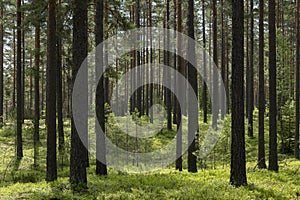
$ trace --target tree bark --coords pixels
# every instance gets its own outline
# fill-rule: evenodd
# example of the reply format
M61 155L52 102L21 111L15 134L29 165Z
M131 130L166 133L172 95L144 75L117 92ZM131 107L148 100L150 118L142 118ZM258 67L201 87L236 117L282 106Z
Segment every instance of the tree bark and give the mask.
M251 138L253 138L253 113L254 105L253 107L254 93L253 85L254 81L253 73L254 51L254 24L253 7L254 5L253 0L250 0L250 46L249 65L249 71L248 95L248 103L247 107L248 111L248 136Z
M22 132L22 98L21 100L22 94L22 54L21 56L22 52L21 37L22 39L21 30L21 18L21 0L18 0L17 3L17 62L16 77L17 99L17 127L16 144L17 148L16 155L18 159L21 159L23 156Z
M297 4L296 17L296 23L297 31L296 29L297 34L296 35L296 88L296 120L295 135L294 154L295 158L298 159L300 158L299 151L299 104L300 82L299 77L300 69L299 71L300 65L300 24L299 20L300 4L300 0L296 0Z
M258 157L258 167L261 168L266 168L265 157L265 150L264 129L264 125L265 105L265 90L264 69L264 0L260 0L259 3L259 55L259 126Z
M87 55L87 49L88 45L87 40L87 25L88 21L87 14L87 6L88 0L74 0L73 21L73 62L72 79L72 83L74 84L77 73L82 63ZM74 185L81 185L83 189L87 187L87 176L86 172L87 162L87 151L84 145L79 136L76 128L74 122L73 116L72 115L71 134L70 171L70 183ZM86 121L82 122L87 129L87 119L83 119ZM87 140L87 132L86 134L86 138L81 138ZM88 98L88 97L83 95L83 98Z
M57 67L56 38L56 0L49 0L48 5L48 35L47 58L47 84L46 107L46 111L47 113L46 118L47 124L46 122L47 130L47 168L46 181L53 181L57 180L57 166L56 143L56 85Z
M202 14L203 22L202 20L203 30L203 50L204 48L203 57L203 66L204 72L203 76L206 77L207 77L207 73L206 52L206 25L205 20L206 22L205 11L205 0L202 0ZM208 123L208 117L207 100L207 85L205 81L203 83L203 118L204 123Z
M182 128L181 124L182 118L181 106L184 106L179 104L180 100L181 98L181 100L184 98L183 95L178 96L179 100L178 102L177 100L177 127L176 146L176 159L177 157L176 164L176 168L180 171L182 171ZM182 0L177 0L177 8L178 6L177 13L178 11L177 16L178 17L177 22L178 32L181 33L182 31ZM183 60L182 57L178 56L177 61L178 70L183 76L184 74ZM179 34L177 38L177 44L178 54L179 56L182 52L182 38L180 34ZM182 86L177 85L177 93L182 95ZM177 77L177 80L179 80L179 77ZM179 81L176 82L179 83Z
M35 69L34 73L35 85L34 84L35 90L35 102L34 107L35 105L34 118L34 166L37 167L38 165L38 155L39 135L39 130L40 110L40 101L39 86L39 82L40 54L40 26L38 23L35 28Z
M244 2L241 0L232 0L232 66L232 130L231 155L231 161L230 182L232 185L237 186L247 185L246 168L245 141L245 137L244 112L245 114L244 105Z
M167 113L167 117L168 121L167 124L167 128L168 130L172 130L172 117L171 92L169 88L171 88L171 77L170 70L167 70L166 73L166 84L168 88L166 90L166 99ZM169 32L170 26L170 0L167 0L167 4L166 21L166 26L167 30L166 40L166 45L167 49L166 54L166 66L170 67L170 30Z
M106 154L105 131L105 91L104 76L102 76L99 83L97 88L96 99L96 112L98 121L99 121L102 132L96 128L97 137L96 142L96 155L97 159L96 164L96 175L107 175L107 167L105 162L106 158ZM95 30L96 40L96 46L100 44L104 41L104 26L103 22L104 18L104 0L97 0L96 5L96 15L95 22L96 26ZM103 66L103 61L104 57L103 46L97 48L96 67L96 71L97 77L101 72L102 74L104 69Z
M62 71L62 65L63 47L62 40L63 26L63 22L58 20L57 29L58 34L57 39L57 78L56 82L57 96L57 119L58 127L57 125L58 131L58 149L60 153L63 153L64 149L65 139L64 141L64 136L63 117L63 99L62 84L63 80ZM59 0L59 6L61 6L61 0Z
M217 1L215 0L213 0L212 4L213 8L213 60L215 65L218 66L218 55L217 36ZM217 71L215 70L213 70L213 101L218 101L218 88ZM215 108L214 111L212 118L212 127L215 129L217 129L217 123L218 117L219 111L218 113L219 108Z
M3 22L0 22L0 130L3 126L4 114L3 114L4 96L4 87L3 72L4 74L3 67L3 60L4 54L3 56L4 44L4 29ZM3 9L4 5L0 5L0 17L2 20L3 16Z
M196 152L195 145L195 135L198 131L198 102L195 106L193 103L189 102L188 111L188 140L189 144L191 144L188 148L188 171L191 172L197 172L196 155L194 155L195 150ZM196 62L195 58L196 54L195 49L195 45L194 41L189 41L188 44L188 60L191 60L188 64L188 80L192 87L192 92L191 90L187 91L189 92L189 100L190 102L194 94L198 99L198 86L197 71L196 66L194 66ZM195 39L194 20L194 0L189 0L188 3L188 13L187 20L188 32L188 36L194 40Z
M270 102L269 119L269 170L276 171L278 171L278 166L277 143L277 99L276 84L276 35L275 18L276 20L275 11L275 0L269 0L269 6L268 4L269 10L269 98Z

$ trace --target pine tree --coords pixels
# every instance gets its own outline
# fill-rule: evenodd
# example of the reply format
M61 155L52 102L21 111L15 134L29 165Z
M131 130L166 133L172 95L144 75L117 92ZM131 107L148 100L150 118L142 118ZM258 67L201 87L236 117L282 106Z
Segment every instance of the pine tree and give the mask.
M106 155L105 130L105 93L104 80L104 76L102 76L99 84L97 88L96 99L96 108L97 118L100 124L103 134L96 128L97 137L96 142L96 154L97 159L96 164L96 175L107 175L107 169L105 161L106 159ZM96 15L95 22L96 26L95 30L96 40L96 46L102 43L104 39L104 27L103 23L104 17L104 0L97 0L96 5ZM103 73L103 60L104 56L103 51L103 47L102 45L100 50L97 46L96 68L97 74Z
M300 83L299 77L300 75L300 69L299 71L300 65L300 24L299 20L300 4L300 0L297 0L296 21L296 28L297 26L296 35L296 88L296 120L295 125L296 123L295 132L295 139L294 150L295 158L298 159L300 158L299 151L299 109Z
M275 0L269 0L269 6L268 4L269 10L269 98L270 102L269 117L269 170L276 171L278 171L278 166L277 143L277 105L276 78L276 36L275 17L276 19L275 12Z
M47 92L46 101L47 105L46 108L47 116L46 122L47 128L47 168L46 181L53 181L57 179L57 170L56 135L56 78L57 74L56 73L57 68L56 40L56 0L50 0L48 3L48 35L47 58Z
M72 80L73 84L74 84L77 73L82 63L87 55L87 22L88 24L87 17L87 6L88 0L75 0L73 6L73 51L73 61ZM74 122L73 116L72 115L71 130L71 139L70 162L70 183L75 186L79 185L83 188L87 188L87 176L86 172L87 162L87 151L83 144L79 136L76 128Z
M259 5L259 35L259 131L258 152L258 167L261 168L266 168L265 157L265 150L264 129L264 125L265 105L265 92L264 71L264 0L260 0Z
M178 103L177 108L177 127L176 146L176 159L177 157L176 164L176 168L180 171L182 171L182 128L181 124L182 118L181 105L179 105L180 99L182 100L184 98L183 95L181 95L177 98L181 98L176 102ZM182 0L177 0L177 7L178 5L177 14L177 20L178 26L177 24L178 32L181 33L182 31ZM184 74L183 61L182 57L178 56L177 60L177 64L178 70L183 76ZM177 43L178 55L181 55L182 51L182 38L180 34L179 34L177 38ZM177 85L177 92L178 94L182 94L182 87L183 86ZM179 80L179 77L176 78ZM179 83L179 81L176 82Z
M241 0L232 0L232 66L232 123L232 131L231 154L231 161L230 182L232 185L237 186L247 185L246 168L245 142L244 107L244 2Z
M21 25L22 21L21 14L21 0L17 0L17 49L17 58L16 75L16 79L17 99L17 126L16 145L17 149L16 154L17 158L20 159L23 157L23 153L22 134L22 98L21 100L22 92L22 87L21 89L22 83L22 73L21 75L22 69L22 60L21 56L22 52L21 43Z
M3 62L4 54L3 56L4 44L4 29L3 22L0 22L0 129L2 128L3 124L3 120L4 116L3 112L4 98L4 87L3 72L4 74L3 67ZM4 6L2 2L0 5L0 18L3 19L3 8Z
M253 9L254 5L253 0L250 0L250 44L249 63L249 70L248 94L248 103L247 107L248 111L248 136L251 138L253 138L253 113L254 105L253 107L254 95L254 79L253 72L254 52L254 18Z
M194 155L195 149L195 137L198 130L198 104L194 105L193 103L189 103L188 110L188 144L191 144L188 148L188 171L191 172L197 172L196 155ZM192 91L188 91L189 95L189 100L192 99L193 95L197 95L195 96L198 97L198 91L197 70L193 64L197 63L195 61L196 52L195 51L195 44L193 41L189 41L188 44L188 60L190 61L188 64L188 78L189 82L192 87ZM188 3L188 15L187 20L188 32L188 36L194 40L195 39L194 20L194 0L189 0Z

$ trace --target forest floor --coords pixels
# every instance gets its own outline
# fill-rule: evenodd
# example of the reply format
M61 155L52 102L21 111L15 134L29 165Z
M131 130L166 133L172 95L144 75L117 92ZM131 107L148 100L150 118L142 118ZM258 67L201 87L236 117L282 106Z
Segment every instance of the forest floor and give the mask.
M109 168L109 175L105 177L100 177L95 175L95 159L91 157L88 171L88 190L81 193L73 192L69 183L69 174L68 155L58 155L58 173L59 179L53 183L46 183L45 178L46 147L45 125L41 124L41 142L39 162L39 166L36 170L33 166L33 141L32 143L33 127L30 120L26 122L23 128L24 154L24 158L19 162L14 159L14 139L15 133L13 124L7 124L0 132L0 199L85 199L89 200L98 199L209 199L300 199L300 162L287 155L279 154L279 163L280 169L279 173L272 172L256 168L257 139L251 139L247 138L246 144L247 150L247 168L248 186L237 188L232 187L229 183L230 165L230 157L228 145L228 126L225 132L227 131L227 136L221 138L218 145L209 157L201 162L198 167L198 173L188 173L185 168L183 172L176 172L173 164L164 169L152 173L132 174L116 171ZM68 122L66 122L66 141L69 141L69 135Z

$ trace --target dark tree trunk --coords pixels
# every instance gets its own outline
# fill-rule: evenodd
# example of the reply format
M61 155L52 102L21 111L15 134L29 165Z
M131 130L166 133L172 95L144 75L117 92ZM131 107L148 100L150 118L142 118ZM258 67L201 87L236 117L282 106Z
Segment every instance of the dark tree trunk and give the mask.
M30 118L32 119L32 113L33 109L32 111L33 103L33 65L32 61L33 63L32 53L30 53L30 63L29 68L30 66L29 70L30 68L30 79L29 88L30 86L29 93L29 110L28 108Z
M58 34L57 39L57 78L56 82L57 96L57 120L58 126L57 124L58 132L58 149L60 153L63 153L64 149L64 143L65 145L64 136L63 117L63 99L62 84L63 80L62 71L62 60L63 48L62 41L63 25L61 19L59 19L57 27ZM59 2L59 6L61 6L61 0Z
M246 89L246 117L248 120L248 115L249 99L249 0L246 0L246 17L247 15L246 22L246 56L246 86L245 91Z
M300 0L297 0L296 21L297 32L296 39L296 120L295 135L294 154L296 159L298 159L300 158L299 151L299 102L300 84L299 76L300 60L300 25L299 20L300 4Z
M154 71L152 63L154 62L154 58L153 53L154 53L152 47L153 47L152 30L150 30L150 78L152 83L154 79ZM149 0L149 22L151 28L153 24L152 19L152 0ZM150 103L149 101L150 107L154 106L153 105L153 95L154 85L152 84L150 84ZM153 110L151 109L150 112L150 122L153 123Z
M213 60L215 65L218 66L218 52L217 39L218 41L217 34L217 1L215 0L213 0L212 4L213 8ZM218 101L218 85L217 74L216 70L213 70L213 101ZM214 112L212 118L212 127L215 129L217 129L217 123L218 117L219 111L218 113L219 108L215 108L213 112Z
M250 0L250 46L249 65L249 71L248 96L248 112L248 136L251 138L253 138L253 113L254 105L253 107L254 93L253 85L254 81L253 71L254 65L253 66L254 59L254 25L253 6L253 0Z
M168 121L167 124L167 128L168 130L172 130L172 113L171 96L171 92L169 88L171 88L171 82L170 78L171 78L170 70L167 70L166 73L166 84L168 88L166 90L166 99L167 113L167 117ZM169 32L170 26L170 0L167 0L167 4L166 21L167 34L166 37L166 45L167 49L166 56L166 66L169 66L170 68L170 30Z
M264 69L264 0L260 0L259 5L259 11L260 15L259 24L259 131L258 152L258 167L261 168L266 168L265 155L265 150L264 129L264 125L265 105L265 90Z
M96 128L97 137L96 142L96 155L97 159L96 164L96 175L107 175L107 169L105 161L106 159L106 154L105 131L105 91L104 76L102 76L98 85L96 95L96 108L97 118L99 122L102 132ZM103 22L104 18L104 0L97 0L96 5L96 15L95 22L96 26L95 30L96 40L96 46L102 43L104 39L104 26ZM103 45L102 48L97 48L96 56L96 73L98 77L100 73L103 73L103 62L104 58Z
M57 179L57 166L56 143L56 85L57 67L56 38L56 0L50 0L48 3L48 35L47 58L47 83L46 108L47 116L46 114L47 136L47 168L46 181L53 181Z
M16 63L16 32L14 28L13 33L13 65L14 69L13 80L13 100L12 105L13 103L13 109L17 108L16 107L16 73L17 69L15 68L17 68Z
M176 146L176 159L177 157L176 164L176 168L180 171L182 171L182 128L181 123L182 117L181 106L184 106L179 104L180 100L181 98L181 100L184 98L183 95L178 96L179 100L178 102L177 100L177 127ZM177 4L178 8L177 12L178 22L177 20L178 26L178 32L181 33L182 31L182 0L177 0ZM180 56L177 57L178 66L178 70L183 76L184 74L183 60L181 56ZM180 55L182 51L182 38L180 34L179 34L177 38L177 43L178 55ZM177 92L178 94L182 94L183 88L179 85L177 85ZM179 80L179 77L177 77L177 80ZM179 83L179 81L176 82Z
M88 0L74 0L73 23L73 62L72 79L72 83L74 84L77 73L82 63L87 55L87 46L88 48L87 39L87 6ZM87 176L86 172L87 162L87 151L81 140L79 136L76 128L74 122L73 116L72 115L71 135L70 168L70 180L71 184L76 185L80 185L87 188ZM87 98L87 96L83 96L83 98ZM83 122L87 125L87 121Z
M278 166L277 143L277 105L276 78L276 36L275 17L276 19L275 12L275 0L269 0L269 6L268 4L269 10L269 97L270 101L269 118L269 170L276 171L278 171Z
M198 102L195 106L194 104L190 102L189 104L188 109L188 140L189 144L191 144L188 148L188 171L191 172L197 172L196 155L194 155L195 150L195 137L198 130ZM190 84L191 84L193 91L188 90L189 94L189 101L191 101L193 95L197 95L195 96L198 97L198 91L197 70L195 65L194 67L196 61L195 58L196 55L195 50L195 44L193 41L189 41L188 44L188 59L193 62L188 62L188 79ZM188 13L187 20L188 32L188 36L194 40L195 39L194 20L194 0L189 0L188 3Z
M0 22L0 128L4 127L3 126L3 120L4 116L3 112L4 98L4 87L3 72L4 74L3 67L3 59L4 55L3 54L4 46L3 42L4 36L4 31L3 22ZM3 6L5 5L0 5L0 17L2 20L3 16Z
M38 155L39 135L39 130L40 110L40 101L39 86L39 82L40 54L40 25L36 25L35 30L35 71L34 75L35 83L34 89L35 87L35 102L34 107L35 105L34 120L34 166L37 167L38 165Z
M202 23L203 27L203 50L204 48L203 57L204 62L203 65L204 72L203 76L206 77L207 77L207 73L206 52L206 26L205 19L206 21L205 12L205 0L202 0L202 15L203 19ZM208 123L208 117L207 119L208 114L207 103L207 85L205 81L203 83L203 117L204 123Z
M141 55L139 50L136 50L136 67L138 67L136 71L137 72L136 79L136 83L137 85L141 85L141 71L139 67L141 63ZM139 87L137 90L137 95L136 104L139 117L141 117L142 111L142 87ZM136 0L135 17L136 28L139 29L140 27L140 11L141 13L140 6L140 0ZM137 41L139 41L141 39L139 33L137 36Z
M230 183L235 186L247 185L246 168L245 141L245 137L244 112L245 114L244 105L244 2L241 0L232 0L232 66L232 130L231 155L231 162Z
M177 18L176 20L177 14L177 4L176 0L173 0L174 8L174 28L173 26L174 32L174 41L176 41L177 37L177 32L176 34L177 28ZM177 98L175 94L173 94L173 124L177 124ZM177 46L175 42L174 44L174 48L173 61L174 69L176 72L177 68ZM177 79L176 74L175 72L173 79L174 77L174 83L173 81L174 87L175 92L177 89Z
M17 158L20 159L23 157L23 153L22 134L22 98L21 100L22 94L22 54L22 47L21 40L22 36L21 31L21 18L21 0L18 0L17 3L17 69L16 73L17 77L16 79L17 97L17 135L16 144L17 148L16 153Z
M25 103L25 69L25 32L24 28L21 28L21 55L22 53L21 57L22 59L21 64L22 62L21 72L22 76L21 74L21 115L22 123L24 123L25 113L25 107L24 109ZM24 12L21 12L21 20L22 22L21 25L24 21ZM24 5L24 0L22 0L21 4Z
M225 81L225 76L226 72L225 67L225 39L224 22L224 0L221 0L221 38L221 67L222 81ZM221 119L224 120L225 116L226 112L225 114L225 99L221 98L220 99L221 115ZM221 97L225 96L225 91L220 88L220 93Z

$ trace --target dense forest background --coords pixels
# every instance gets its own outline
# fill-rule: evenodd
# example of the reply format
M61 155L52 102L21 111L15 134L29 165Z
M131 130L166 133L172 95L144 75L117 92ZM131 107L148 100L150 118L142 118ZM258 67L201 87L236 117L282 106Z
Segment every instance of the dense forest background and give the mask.
M298 199L300 195L299 127L300 57L300 0L248 0L244 1L206 0L111 0L50 0L46 1L32 0L1 0L0 7L0 199L205 199ZM77 110L72 105L73 91L77 75L86 57L101 43L117 34L144 27L164 28L158 47L152 37L155 33L150 29L141 39L142 47L120 56L104 71L112 52L108 45L98 47L95 53L101 57L95 61L95 70L85 75L92 79L104 72L97 86L87 87L86 100L90 106L86 110L94 109L100 126L96 126L94 118L88 115L81 121L86 131L82 137L79 132L74 115ZM146 168L138 156L128 156L126 166L119 170L112 167L120 164L117 158L111 163L105 163L110 151L106 138L119 147L135 155L159 150L175 139L176 147L172 155L177 158L170 164L160 160L156 165L162 167L151 172L142 172ZM118 127L117 120L125 122L129 115L137 125L146 126L157 122L151 107L157 104L163 105L165 122L164 127L154 136L147 138L139 138L125 133L129 131L138 134L137 126ZM207 136L219 132L218 142L207 156L201 156L201 145ZM191 87L180 83L177 76L153 63L170 66L188 80ZM202 47L207 53L202 54L203 75L196 72L197 45ZM131 79L126 79L124 91L118 90L118 82L128 71L133 71ZM88 151L86 145L93 135L95 143L95 151ZM196 44L189 42L185 44L180 32L195 40ZM142 84L128 99L131 87ZM185 153L183 144L186 139L190 143ZM144 84L154 79L161 84ZM172 86L179 96L163 85ZM192 98L196 93L197 105L192 104ZM183 52L188 52L185 59L179 55ZM91 126L97 134L89 132ZM211 82L207 85L206 76ZM213 110L215 101L218 106ZM128 105L128 111L122 104ZM113 111L111 105L117 105ZM219 70L214 70L213 65Z

